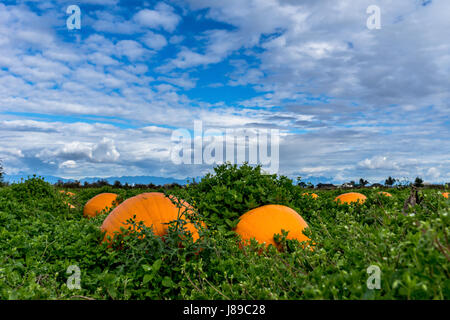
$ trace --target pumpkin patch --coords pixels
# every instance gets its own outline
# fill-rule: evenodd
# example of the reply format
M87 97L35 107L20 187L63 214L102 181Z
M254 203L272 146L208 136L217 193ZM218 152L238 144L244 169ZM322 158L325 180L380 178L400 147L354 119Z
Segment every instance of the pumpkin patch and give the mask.
M176 300L229 299L233 300L310 299L344 300L379 299L450 299L445 285L448 281L448 235L450 231L449 203L441 192L433 189L392 188L395 201L384 201L378 189L354 188L373 200L362 205L340 206L334 202L341 190L320 190L319 197L311 199L311 189L301 187L282 177L264 174L248 166L237 168L225 165L218 168L216 173L188 186L154 187L78 187L76 197L62 196L55 187L37 178L22 183L0 188L0 300L15 299ZM79 205L105 194L113 194L107 204L100 202L97 212L114 199L126 199L107 215L82 220L84 207ZM380 290L368 290L366 284L370 275L365 271L375 264L383 272ZM71 273L66 271L75 266L81 271L81 289L69 289ZM112 243L107 239L127 228L130 219L144 224L147 228L132 229ZM178 218L184 219L186 229L195 241L179 240L185 234L174 227ZM417 190L419 203L410 206L409 214L402 214L402 206ZM208 221L208 227L198 231L191 212ZM246 245L253 239L262 246L256 252ZM420 279L421 285L414 285L414 279ZM362 198L354 195L349 201Z

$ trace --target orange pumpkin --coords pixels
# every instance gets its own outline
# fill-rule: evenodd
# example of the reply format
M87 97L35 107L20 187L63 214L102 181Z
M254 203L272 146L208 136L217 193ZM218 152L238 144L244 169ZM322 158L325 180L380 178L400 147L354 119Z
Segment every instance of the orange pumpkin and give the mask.
M71 209L75 209L75 206L74 206L68 202L64 202L64 204L65 204Z
M138 224L141 220L148 227L152 227L154 234L160 236L166 235L168 231L169 226L166 224L179 218L185 219L185 214L186 208L192 208L189 204L183 200L179 202L185 206L179 208L167 197L163 193L155 192L144 193L128 199L114 209L102 223L101 230L106 233L103 241L107 241L109 237L113 238L115 232L120 232L121 227L127 229L126 221L136 216L134 220ZM187 231L191 232L194 242L199 238L198 230L192 222L187 222L184 226Z
M88 218L94 217L101 213L104 210L114 207L117 203L117 194L111 193L102 193L98 195L89 200L84 207L83 214L86 217L90 217Z
M381 191L379 192L378 193L378 194L389 197L393 197L392 196L390 193Z
M64 190L60 190L59 192L66 195L71 197L75 196L75 193L69 192Z
M318 195L314 193L309 193L311 194L307 193L303 193L302 196L309 196L315 199L318 198Z
M296 211L286 206L280 205L266 205L249 211L240 217L240 220L235 229L235 233L239 234L244 243L248 243L250 239L254 239L259 243L265 243L266 247L271 244L278 248L280 247L274 240L274 234L282 234L281 229L288 231L287 239L296 239L301 242L301 241L311 240L303 234L302 230L308 227L307 223L303 219Z
M339 202L342 204L346 203L348 204L353 203L357 203L361 204L365 202L367 198L366 196L360 193L352 192L348 193L346 193L336 197L334 201Z
M446 193L442 193L442 194L445 198L449 198L449 194L447 191Z

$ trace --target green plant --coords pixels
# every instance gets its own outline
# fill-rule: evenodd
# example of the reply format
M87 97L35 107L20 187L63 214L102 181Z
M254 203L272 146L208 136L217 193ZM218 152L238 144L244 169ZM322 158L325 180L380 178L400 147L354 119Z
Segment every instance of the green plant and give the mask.
M423 181L420 177L416 177L416 178L413 185L417 187L423 187Z
M268 204L278 204L289 205L299 194L301 190L293 185L292 181L286 177L282 176L263 174L260 166L253 167L247 164L239 166L228 163L214 167L214 174L208 174L198 183L189 185L186 189L178 190L177 194L197 208L201 216L205 218L205 221L213 227L222 228L229 230L237 225L239 217L246 212L257 207Z
M115 192L124 200L141 193L155 190L135 190L115 189L110 186L98 188L80 188L74 200L78 206L71 211L64 204L65 197L38 176L0 189L0 299L281 299L450 299L449 245L450 213L449 201L434 189L421 189L423 200L405 215L401 213L404 201L409 195L409 189L391 189L392 197L379 197L376 190L356 189L368 198L362 205L339 205L332 200L344 190L320 190L318 199L302 196L303 190L284 178L263 175L255 168L226 166L219 168L219 176L213 174L199 183L200 189L195 186L173 190L174 194L181 194L200 201L203 213L214 205L218 210L215 228L201 229L198 241L193 241L191 234L181 229L182 221L172 221L164 238L153 234L153 229L130 219L111 247L101 243L103 236L100 229L104 216L83 219L82 206L94 195L104 192ZM250 198L259 205L277 200L297 211L309 224L304 234L314 242L314 250L304 250L303 243L289 239L284 231L273 238L283 250L278 251L272 245L262 251L263 246L254 241L240 250L238 236L233 232L222 213L224 208L238 215L251 209ZM381 270L381 290L367 289L367 267L377 265ZM66 272L71 265L77 265L81 272L81 288L71 290L67 285L69 276ZM226 194L240 194L247 202L220 201L212 195L226 189ZM241 181L250 181L247 189Z

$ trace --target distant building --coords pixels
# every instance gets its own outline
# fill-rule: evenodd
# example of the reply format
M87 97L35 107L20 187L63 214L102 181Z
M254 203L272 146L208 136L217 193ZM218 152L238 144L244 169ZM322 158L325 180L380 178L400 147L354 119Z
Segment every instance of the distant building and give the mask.
M355 186L353 184L349 183L345 183L340 186L343 188L352 188Z
M326 184L320 183L316 185L316 188L321 189L335 189L336 187L335 185L331 184Z
M375 183L370 186L373 188L379 188L384 187L382 184L378 183Z

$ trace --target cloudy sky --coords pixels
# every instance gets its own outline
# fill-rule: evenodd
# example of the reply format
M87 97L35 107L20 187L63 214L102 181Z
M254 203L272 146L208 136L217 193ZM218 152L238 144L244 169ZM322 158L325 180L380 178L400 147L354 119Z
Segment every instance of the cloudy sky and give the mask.
M294 177L328 177L338 181L348 181L363 177L374 183L390 176L413 179L417 175L430 182L450 182L450 1L446 0L245 0L197 0L129 1L109 0L0 1L0 157L8 174L37 174L76 178L92 176L148 175L179 178L201 175L211 170L212 165L176 164L171 160L172 134L177 129L193 130L195 120L201 120L204 129L224 130L234 128L278 129L280 133L278 173ZM66 21L70 15L66 12L69 5L78 5L81 10L81 29L68 30ZM371 4L381 8L381 29L368 29L367 21L371 14L366 11Z

